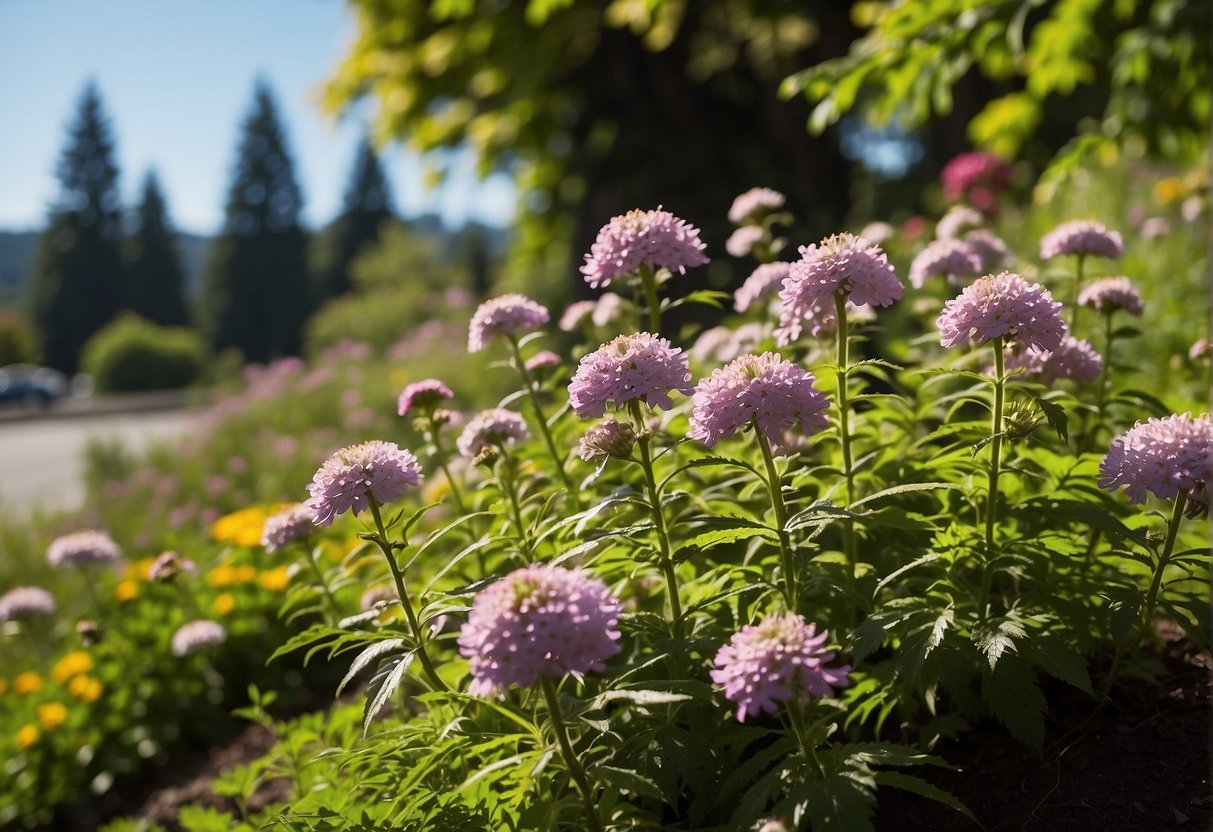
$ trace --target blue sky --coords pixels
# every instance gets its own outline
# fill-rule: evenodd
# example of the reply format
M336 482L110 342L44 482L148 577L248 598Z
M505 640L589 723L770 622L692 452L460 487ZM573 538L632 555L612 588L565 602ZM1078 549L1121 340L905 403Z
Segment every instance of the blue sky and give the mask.
M315 106L319 88L353 36L353 23L341 0L0 0L0 230L39 228L58 189L53 171L81 90L89 78L97 82L116 134L124 200L131 203L145 171L153 165L161 176L176 226L195 233L213 233L218 229L241 121L249 109L255 77L265 77L275 90L306 200L305 221L315 228L336 214L363 125L354 117L336 125ZM436 193L424 191L424 167L416 155L396 145L384 150L397 208L407 216L434 210L451 226L471 218L498 225L509 222L515 197L504 175L479 184L466 157L455 160L449 185Z

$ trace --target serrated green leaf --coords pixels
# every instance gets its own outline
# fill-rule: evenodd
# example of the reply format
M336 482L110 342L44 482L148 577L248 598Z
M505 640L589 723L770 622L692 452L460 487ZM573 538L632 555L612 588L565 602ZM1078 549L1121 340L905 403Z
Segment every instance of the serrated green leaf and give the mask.
M1032 670L1020 659L1013 655L1004 655L993 672L984 676L982 685L984 697L994 715L1013 736L1039 752L1043 747L1045 728L1044 718L1047 702L1039 688Z
M368 687L363 718L363 731L364 737L371 723L400 684L415 655L414 650L389 658L383 661Z
M631 793L636 796L660 801L669 805L673 805L658 785L652 780L634 771L606 765L599 765L594 767L590 773L594 777L600 779L620 789Z
M1041 635L1038 635L1026 642L1030 659L1035 661L1046 673L1090 695L1094 694L1084 657L1059 639Z
M403 639L394 638L383 640L368 646L355 658L346 674L339 684L334 695L339 697L344 689L353 678L373 661L397 649L403 648L405 643Z
M1021 622L1015 618L999 617L982 623L973 628L971 636L973 642L986 657L991 670L995 669L1001 658L1006 654L1016 652L1015 641L1026 637L1026 632Z
M964 815L975 822L977 822L971 811L964 804L951 794L918 777L897 771L877 771L874 775L877 786L884 786L901 789L940 803Z

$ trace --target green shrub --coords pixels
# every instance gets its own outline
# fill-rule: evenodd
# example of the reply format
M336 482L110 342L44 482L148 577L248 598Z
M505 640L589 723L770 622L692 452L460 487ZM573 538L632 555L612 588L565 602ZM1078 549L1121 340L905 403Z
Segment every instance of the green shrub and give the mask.
M19 363L27 363L34 360L34 341L31 331L24 321L14 313L5 311L0 313L0 366Z
M92 337L84 347L83 370L92 375L98 391L109 392L178 389L193 383L201 372L206 357L206 348L200 336L188 329L175 327L160 327L132 314L127 314L108 325Z

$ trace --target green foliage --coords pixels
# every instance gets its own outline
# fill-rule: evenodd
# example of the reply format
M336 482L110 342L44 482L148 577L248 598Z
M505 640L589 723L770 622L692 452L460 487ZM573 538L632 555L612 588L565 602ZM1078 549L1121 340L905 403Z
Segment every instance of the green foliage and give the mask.
M93 376L97 390L104 392L124 392L177 389L189 386L199 377L207 354L206 345L194 331L180 327L161 327L131 313L126 313L97 333L85 346L82 361L82 369Z
M988 102L967 127L973 143L1010 159L1024 151L1043 123L1053 119L1065 125L1062 141L1076 137L1056 161L1071 171L1101 148L1116 145L1174 160L1189 161L1202 155L1208 140L1210 90L1207 39L1210 5L1202 0L1157 0L1141 3L1118 0L1049 0L1040 3L1015 0L949 0L933 3L856 3L851 11L856 22L868 31L842 56L790 75L780 89L785 98L802 94L815 104L809 127L818 132L853 110L878 123L916 127L953 111L953 89L967 74L976 73L1010 90Z
M155 172L149 172L144 181L141 201L136 212L138 221L135 231L127 241L125 255L125 283L128 308L141 317L153 323L165 326L185 326L190 318L185 296L185 274L169 220L165 199Z
M0 366L18 363L29 363L33 361L35 356L35 345L33 333L23 319L15 313L10 311L0 311Z
M352 288L350 266L361 252L379 240L382 228L393 216L390 189L379 160L369 140L364 139L360 144L344 198L342 212L315 241L319 295L320 300L341 296Z
M299 352L302 325L314 304L306 264L307 235L301 224L302 200L286 138L270 89L260 81L255 90L253 107L244 122L226 205L223 231L212 247L203 286L202 321L212 347L217 351L227 348L239 348L248 360L259 361Z
M50 366L68 373L76 371L85 342L116 315L124 300L120 253L120 225L118 172L112 131L96 87L90 83L84 91L56 170L61 190L50 210L47 227L40 238L30 290L31 315L39 334L41 359Z

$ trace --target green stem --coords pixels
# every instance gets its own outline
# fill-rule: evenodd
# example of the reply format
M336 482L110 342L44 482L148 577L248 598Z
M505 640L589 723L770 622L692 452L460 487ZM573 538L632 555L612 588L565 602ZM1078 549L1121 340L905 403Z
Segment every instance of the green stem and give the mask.
M1112 351L1114 338L1113 325L1113 312L1109 310L1104 313L1105 323L1105 350L1103 356L1103 364L1098 382L1097 394L1096 421L1086 436L1087 449L1093 447L1098 437L1098 433L1103 425L1110 368L1112 361Z
M642 265L640 269L640 277L645 294L649 317L649 331L655 335L660 335L661 329L661 313L656 284L655 274L648 266Z
M797 582L789 536L786 530L787 513L782 494L782 482L775 464L769 441L760 426L755 415L752 419L753 429L763 456L766 472L766 482L777 526L782 566L784 577L784 593L789 609L793 611L797 610Z
M371 512L377 532L375 541L383 553L391 570L400 601L417 645L417 655L431 684L436 690L449 691L448 687L437 673L426 650L422 630L412 606L406 587L403 572L396 560L384 526L378 503L372 498L368 498Z
M787 712L800 746L806 757L814 766L824 781L827 777L826 770L820 761L810 740L807 729L804 723L800 702L793 701L788 703Z
M579 506L580 502L579 490L575 487L565 467L563 455L559 452L549 427L545 413L540 401L536 382L526 368L517 339L510 335L509 341L511 345L517 369L523 381L542 435L569 497Z
M507 496L525 555L528 561L533 558L533 548L523 516L517 493L517 482L514 472L514 461L507 456L507 450L503 447L499 447L500 459L497 465L497 478L501 489Z
M310 548L304 540L303 547L307 552L307 560L310 565L324 596L326 599L332 612L333 616L327 623L331 623L340 617L340 610L316 558L316 550L311 547Z
M855 500L855 493L849 418L848 389L849 361L849 337L848 332L845 294L835 293L837 381L836 397L839 410L839 431L848 508ZM844 522L844 545L848 563L853 571L858 568L853 518L847 518Z
M1077 322L1079 311L1078 297L1081 292L1084 275L1085 255L1080 253L1077 257L1077 262L1075 276L1075 285L1073 301L1071 311L1071 316L1070 327L1071 333L1077 337L1076 332Z
M445 450L442 446L440 438L440 427L434 422L432 412L429 417L429 427L430 435L434 445L437 462L447 481L458 510L462 514L466 513L466 508L463 500L461 491L456 480L452 475L448 465Z
M985 559L978 609L979 616L983 619L987 616L992 576L991 565L994 557L997 514L998 483L1000 471L1000 460L1002 439L1005 377L1005 366L1002 337L997 337L991 340L995 354L994 373L994 400L991 415L991 450L985 519Z
M650 436L644 424L639 401L634 399L629 404L635 425L641 457L640 461L645 477L647 494L658 538L661 564L666 579L669 610L674 634L677 638L681 631L682 611L679 597L677 576L671 554L671 547L661 507L660 495L654 474L650 444Z
M575 754L568 736L560 705L555 683L551 676L541 676L541 687L543 691L554 731L566 765L581 795L589 828L595 832L602 832L603 828L594 798L594 793L579 759Z

